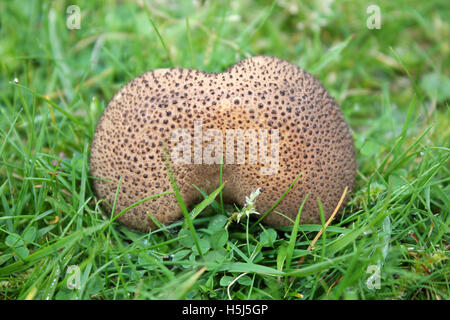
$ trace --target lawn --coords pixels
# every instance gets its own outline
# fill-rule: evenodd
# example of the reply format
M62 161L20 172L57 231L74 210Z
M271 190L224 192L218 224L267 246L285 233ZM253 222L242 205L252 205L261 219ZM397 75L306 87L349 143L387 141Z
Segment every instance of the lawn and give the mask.
M30 1L0 1L0 298L4 300L23 299L274 299L298 300L323 299L373 299L438 300L450 298L449 262L450 160L450 26L450 8L446 0L418 1L171 1ZM115 92L131 79L151 69L176 67L221 72L242 59L256 55L276 56L298 65L319 79L339 104L352 131L357 153L358 170L355 187L342 215L328 226L309 224L278 228L256 223L253 215L224 228L228 218L236 209L230 203L222 210L217 192L190 210L191 222L182 221L145 233L130 230L111 220L92 190L89 163L90 145L98 119ZM381 18L379 28L373 28L374 18L373 4L378 5ZM80 15L78 21L69 7L72 3L78 6ZM320 235L312 248L311 243L321 229Z

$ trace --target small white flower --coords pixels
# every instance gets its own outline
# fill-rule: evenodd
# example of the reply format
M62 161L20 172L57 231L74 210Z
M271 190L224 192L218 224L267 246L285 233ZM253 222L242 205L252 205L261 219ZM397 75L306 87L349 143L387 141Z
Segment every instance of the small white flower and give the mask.
M240 212L237 212L230 216L226 225L225 228L228 228L229 224L234 220L238 223L239 223L240 219L245 216L248 217L252 214L255 214L260 215L260 213L256 211L256 209L255 202L260 193L260 188L258 188L258 189L250 194L250 196L246 197L246 203L245 205Z

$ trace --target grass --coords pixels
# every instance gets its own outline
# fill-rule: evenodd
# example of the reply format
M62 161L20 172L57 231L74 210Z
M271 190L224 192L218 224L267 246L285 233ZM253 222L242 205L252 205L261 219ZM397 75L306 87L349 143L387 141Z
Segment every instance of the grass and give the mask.
M447 1L378 1L382 16L381 30L371 30L366 27L368 1L324 1L292 2L285 1L142 1L136 4L131 1L76 1L81 10L81 29L66 29L66 9L71 2L29 1L2 1L0 8L0 299L322 299L449 299L449 200L450 82L449 9ZM357 150L358 172L356 187L342 217L333 221L323 232L311 250L306 250L323 225L297 225L275 229L246 218L225 228L229 214L236 209L223 203L218 189L196 207L183 210L188 223L181 221L146 234L128 230L110 219L102 210L92 191L88 167L89 146L98 118L115 91L135 76L154 68L181 67L220 72L244 57L258 54L271 55L286 59L314 74L329 90L339 103L352 129ZM69 272L71 266L78 266L80 289L68 289L76 274ZM378 271L380 287L370 288L377 281L368 278Z

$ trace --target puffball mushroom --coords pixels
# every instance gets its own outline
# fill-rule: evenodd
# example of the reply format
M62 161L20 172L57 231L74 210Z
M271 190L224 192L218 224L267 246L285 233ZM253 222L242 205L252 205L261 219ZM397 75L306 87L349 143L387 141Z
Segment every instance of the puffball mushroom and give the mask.
M310 194L303 208L300 223L321 223L317 199L319 197L326 220L332 214L345 188L352 189L356 172L355 152L352 136L338 105L318 80L297 66L278 58L258 56L243 60L222 73L210 73L189 69L158 69L145 73L129 82L116 93L99 120L91 148L90 168L94 190L99 198L114 204L119 179L121 183L117 196L115 214L143 199L172 189L164 160L165 150L171 155L168 159L186 206L193 206L204 198L195 186L209 194L220 186L220 164L223 160L223 181L228 182L223 190L223 202L244 205L247 196L260 188L260 193L256 200L256 211L263 214L272 207L300 174L300 178L275 209L262 221L271 226L284 226L292 223L286 216L294 221L305 195ZM155 227L149 214L165 225L181 219L182 213L173 193L143 202L120 216L117 220L129 228L146 231Z

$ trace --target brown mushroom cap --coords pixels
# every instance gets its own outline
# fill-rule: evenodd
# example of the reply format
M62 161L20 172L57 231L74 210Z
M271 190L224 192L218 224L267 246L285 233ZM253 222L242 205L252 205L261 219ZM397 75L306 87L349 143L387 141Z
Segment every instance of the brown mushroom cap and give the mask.
M321 201L326 219L330 216L337 204L346 186L352 190L356 171L356 164L353 140L348 126L337 104L318 80L298 67L281 59L259 56L243 60L222 73L208 73L187 69L159 69L148 72L132 80L119 90L110 102L100 119L92 142L90 163L91 175L103 179L94 179L93 184L97 196L113 204L118 183L122 179L116 206L118 212L149 196L171 190L166 168L162 159L165 145L172 151L179 145L171 136L178 130L191 133L177 138L195 140L195 124L201 122L201 132L215 129L218 136L222 133L224 158L226 153L225 138L230 129L241 129L247 132L266 130L279 133L279 163L274 175L261 174L262 163L250 163L249 153L245 151L245 163L223 164L223 180L227 182L223 195L226 202L244 205L246 197L260 187L261 193L256 200L256 208L261 213L266 212L282 195L301 172L301 177L275 210L295 220L300 205L305 196L310 193L301 216L301 223L320 223L317 198ZM208 193L219 187L220 164L197 163L193 155L190 164L170 163L187 206L194 205L203 198L194 185ZM181 218L182 214L174 195L170 194L140 204L119 217L119 221L130 228L145 231L155 227L148 213L166 225ZM291 221L272 211L263 221L273 226L287 226ZM203 135L200 145L205 148L214 137ZM246 140L245 144L247 151L251 141ZM213 151L212 156L218 158Z

